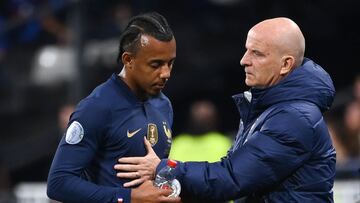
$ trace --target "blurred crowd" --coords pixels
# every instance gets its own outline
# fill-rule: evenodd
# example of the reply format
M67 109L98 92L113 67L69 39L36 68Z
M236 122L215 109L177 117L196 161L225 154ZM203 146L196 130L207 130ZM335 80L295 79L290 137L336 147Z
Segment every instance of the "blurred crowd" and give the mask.
M339 92L336 97L334 105L330 111L326 114L326 118L329 124L329 130L333 140L334 146L336 150L337 154L337 162L338 178L360 177L360 75L357 75L350 88L344 90Z
M111 73L121 70L116 62L118 37L131 16L149 10L156 10L165 15L173 28L178 44L178 54L172 78L169 82L165 92L172 101L174 108L174 136L182 134L195 135L216 132L232 140L238 126L239 116L230 96L246 90L243 80L244 74L239 64L240 57L244 50L243 45L248 28L260 19L276 16L288 16L300 23L308 43L307 54L319 61L324 68L328 70L334 80L337 93L333 108L326 114L325 118L329 124L330 130L337 153L338 178L360 178L360 71L355 68L349 68L344 72L344 68L358 66L354 60L334 60L334 58L355 59L360 41L352 21L359 18L357 3L349 0L342 1L342 6L332 1L304 1L285 4L279 0L273 1L227 0L171 1L159 0L151 1L129 0L86 1L62 0L8 0L0 2L0 122L2 132L0 136L0 191L7 190L22 181L46 181L47 172L58 142L66 126L67 120L75 104L97 85L109 77ZM188 114L192 105L200 99L212 103L206 107L216 108L217 123L216 127L207 129L198 121L191 123ZM345 50L344 56L339 54L340 50ZM224 140L224 146L228 146L228 141Z

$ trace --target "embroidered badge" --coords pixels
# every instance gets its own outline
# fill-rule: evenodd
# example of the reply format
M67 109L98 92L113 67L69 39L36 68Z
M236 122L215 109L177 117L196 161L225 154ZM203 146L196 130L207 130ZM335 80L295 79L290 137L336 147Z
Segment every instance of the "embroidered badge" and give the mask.
M168 138L172 138L172 134L170 129L167 127L166 122L163 122L163 126L164 132Z
M79 122L75 121L71 123L71 124L68 128L66 132L66 134L65 141L69 144L76 144L78 143L83 139L84 135L84 131L82 126Z
M148 125L147 134L147 138L148 140L151 144L153 147L158 141L158 130L156 124L150 123Z

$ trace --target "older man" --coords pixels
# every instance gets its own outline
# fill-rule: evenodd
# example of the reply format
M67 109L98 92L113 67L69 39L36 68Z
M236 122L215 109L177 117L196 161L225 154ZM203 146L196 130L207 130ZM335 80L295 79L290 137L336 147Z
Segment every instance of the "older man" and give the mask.
M332 190L335 172L335 152L322 113L330 108L335 92L331 78L324 69L308 58L304 58L305 46L305 40L301 31L297 24L290 19L281 17L265 20L252 27L248 33L246 44L246 51L240 62L245 68L246 77L245 83L252 88L243 94L233 96L240 113L241 118L239 130L235 141L227 156L217 163L195 162L186 162L178 164L177 177L182 185L183 191L181 195L184 201L189 197L196 202L205 202L238 199L237 202L333 202L333 195ZM114 167L128 172L117 173L121 177L129 177L136 173L145 173L145 169L140 170L138 165L142 165L151 160L158 169L164 165L164 160L160 162L149 147L149 154L144 158L123 158L119 160L120 164ZM133 184L129 182L126 186Z

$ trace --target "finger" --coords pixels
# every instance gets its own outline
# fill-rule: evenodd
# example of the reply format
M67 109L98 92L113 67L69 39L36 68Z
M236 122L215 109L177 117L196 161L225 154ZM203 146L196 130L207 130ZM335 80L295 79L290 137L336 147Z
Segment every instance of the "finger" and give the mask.
M142 158L143 157L125 157L118 159L118 162L121 163L133 164L137 164L140 163L140 162Z
M114 169L119 170L131 172L140 170L139 169L139 166L138 165L124 164L116 164L114 167Z
M150 154L154 154L155 153L152 147L150 142L145 138L147 137L144 137L144 141L146 149L149 155Z
M124 183L123 186L126 187L131 187L136 186L141 184L146 180L142 179L136 179L134 180L133 180L129 182Z
M117 177L121 178L125 178L132 179L141 178L141 174L140 176L139 172L120 172L116 174L117 176Z

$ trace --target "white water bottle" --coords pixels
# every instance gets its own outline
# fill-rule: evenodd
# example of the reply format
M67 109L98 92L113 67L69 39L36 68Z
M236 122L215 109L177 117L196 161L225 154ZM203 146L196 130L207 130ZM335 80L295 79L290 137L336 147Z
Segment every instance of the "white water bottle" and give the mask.
M175 178L174 170L177 165L177 162L169 159L167 162L167 165L161 169L160 170L156 175L154 183L155 186L160 188L163 189L170 189L172 190L172 194L169 195L169 197L175 197L179 196L181 190L181 186L178 180L176 179Z

